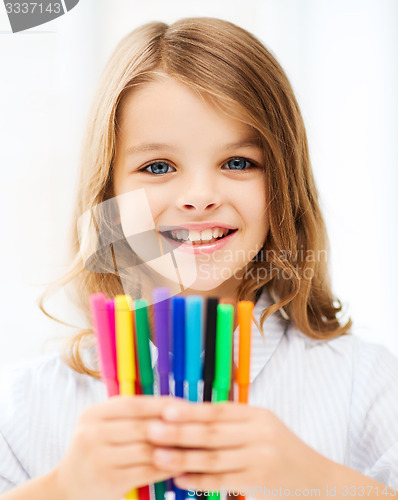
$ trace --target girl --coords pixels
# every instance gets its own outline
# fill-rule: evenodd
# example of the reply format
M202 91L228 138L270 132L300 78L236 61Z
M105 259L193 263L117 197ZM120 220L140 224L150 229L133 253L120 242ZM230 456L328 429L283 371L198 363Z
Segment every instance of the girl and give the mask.
M89 319L88 295L102 290L109 296L125 293L148 298L154 285L174 286L174 293L211 295L255 301L254 318L258 327L253 337L250 406L235 404L192 404L163 397L114 397L107 400L92 355L93 332L85 331L74 337L65 360L50 356L13 373L1 397L0 430L0 489L3 499L118 499L132 488L174 477L177 486L186 489L234 489L249 496L363 496L394 495L398 484L398 360L383 347L367 344L349 333L351 323L342 321L341 306L332 294L327 272L326 235L310 165L304 124L289 82L279 64L253 35L226 21L209 18L191 18L168 25L154 21L136 30L122 40L107 66L93 105L84 149L73 229L73 265L61 284L74 283L78 303Z

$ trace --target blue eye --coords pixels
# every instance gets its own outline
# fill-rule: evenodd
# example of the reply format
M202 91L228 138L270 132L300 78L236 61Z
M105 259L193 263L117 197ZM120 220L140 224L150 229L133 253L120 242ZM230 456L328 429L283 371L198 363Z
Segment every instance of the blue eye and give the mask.
M142 171L147 172L153 174L164 174L168 173L168 169L170 166L169 164L163 161L159 161L150 164L143 168Z
M228 165L229 169L232 170L247 170L248 165L249 166L253 166L252 162L244 158L236 157L238 158L233 158L227 161L228 162L224 165Z
M170 168L175 170L168 162L164 161L156 161L152 163L141 168L139 171L154 175L164 175L173 171L168 169ZM246 171L255 166L253 162L245 158L240 157L236 157L228 160L223 166L224 168L226 165L228 170L237 171Z

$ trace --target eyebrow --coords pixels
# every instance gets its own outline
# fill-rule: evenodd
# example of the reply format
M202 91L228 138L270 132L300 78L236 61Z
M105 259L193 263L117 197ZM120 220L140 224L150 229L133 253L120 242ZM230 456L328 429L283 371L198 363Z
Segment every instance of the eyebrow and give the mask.
M125 155L128 156L133 155L140 152L155 151L164 150L174 152L178 149L169 144L165 143L143 143L133 146L129 147L126 151ZM248 138L241 141L228 144L219 149L226 152L234 149L243 148L254 147L261 148L261 142L259 138L254 137L252 138Z

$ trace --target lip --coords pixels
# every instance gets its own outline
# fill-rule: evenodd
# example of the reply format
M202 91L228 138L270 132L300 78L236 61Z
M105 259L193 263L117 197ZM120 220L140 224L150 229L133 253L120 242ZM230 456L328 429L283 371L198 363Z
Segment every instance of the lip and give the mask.
M159 225L157 229L161 232L177 230L185 229L188 230L196 230L201 231L209 228L213 228L217 227L224 228L232 230L237 229L236 227L226 223L217 221L208 221L206 222L189 222L179 224L181 225L160 226Z
M237 232L237 230L232 233L217 241L209 244L204 244L199 246L190 244L182 243L176 241L172 238L168 237L166 233L163 233L162 236L167 239L167 240L176 250L192 254L207 254L212 253L220 249L230 242ZM227 227L225 226L214 226L217 227ZM186 226L183 227L187 230ZM207 227L213 227L212 225ZM233 227L229 229L234 229Z

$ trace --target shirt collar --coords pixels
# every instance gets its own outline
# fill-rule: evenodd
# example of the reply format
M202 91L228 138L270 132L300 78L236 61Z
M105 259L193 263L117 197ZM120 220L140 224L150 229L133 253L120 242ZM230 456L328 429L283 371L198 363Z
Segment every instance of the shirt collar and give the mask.
M288 322L282 318L279 313L275 313L268 317L263 324L264 338L259 329L261 313L272 304L268 291L264 288L258 300L255 305L253 313L251 343L250 374L250 383L254 380L274 354L282 338ZM234 359L236 365L238 361L239 343L239 327L234 330Z
M254 380L274 354L283 336L287 323L277 312L266 319L263 325L264 339L259 329L261 313L272 304L272 302L266 289L264 288L258 300L255 305L253 312L251 344L250 383ZM238 360L239 338L239 327L234 330L234 360L236 365ZM156 366L158 355L158 348L150 341L150 346L152 362L152 368Z

